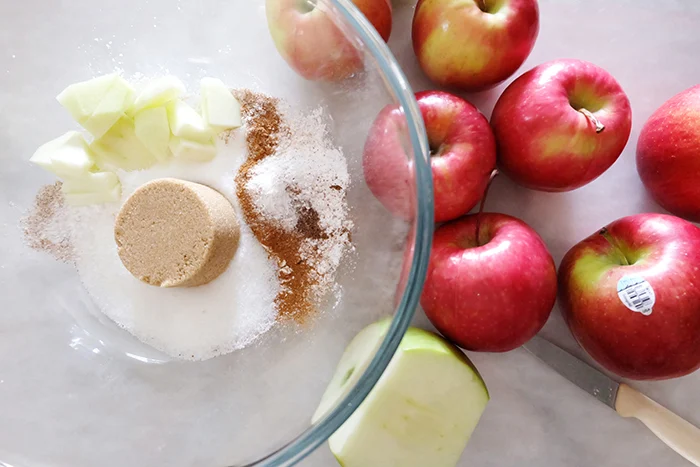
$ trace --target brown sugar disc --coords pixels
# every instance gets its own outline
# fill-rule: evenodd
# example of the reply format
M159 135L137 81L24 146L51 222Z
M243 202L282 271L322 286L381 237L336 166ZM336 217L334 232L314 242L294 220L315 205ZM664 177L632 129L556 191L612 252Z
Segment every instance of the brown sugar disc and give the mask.
M142 281L155 286L168 287L191 287L205 284L213 280L226 270L237 249L241 230L232 205L223 195L211 188L200 184L176 179L165 178L151 181L140 187L127 199L117 217L115 225L115 239L121 261L129 272Z

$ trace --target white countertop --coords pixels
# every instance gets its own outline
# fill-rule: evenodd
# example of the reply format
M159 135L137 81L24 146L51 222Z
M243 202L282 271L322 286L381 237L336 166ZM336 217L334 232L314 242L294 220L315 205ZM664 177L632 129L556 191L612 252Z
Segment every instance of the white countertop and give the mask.
M517 75L542 62L557 58L576 58L591 61L608 70L621 84L631 100L633 111L633 130L627 147L615 165L596 181L576 191L560 194L539 193L519 187L504 177L496 178L485 209L519 216L541 234L558 264L569 248L604 225L624 215L661 210L645 193L635 168L635 148L639 130L652 112L672 95L700 82L700 3L692 0L663 1L643 0L540 0L541 20L539 37L531 55ZM690 465L661 442L639 422L620 418L615 412L580 390L522 349L505 354L470 354L487 383L492 399L460 462L459 467L660 467L685 467ZM663 382L631 383L637 388L700 427L700 371L687 377ZM394 23L390 46L416 92L435 87L421 74L409 42L414 1L395 1ZM591 361L574 342L556 307L542 334L577 354ZM464 96L488 116L505 85L486 93ZM301 464L310 467L335 465L332 457L325 445ZM430 327L422 312L418 311L415 321L418 325Z
M645 193L634 166L635 139L646 118L667 98L700 82L700 0L541 0L541 27L538 43L522 71L549 59L568 57L589 60L609 70L627 91L633 106L633 131L627 148L617 163L598 180L576 191L562 194L539 193L520 188L504 177L496 178L486 208L518 216L535 228L546 241L557 263L571 246L614 219L634 213L660 210ZM492 399L460 463L460 467L683 467L689 465L635 420L625 420L572 385L523 350L503 354L470 354L489 386ZM90 49L110 49L112 36L103 37L112 16L122 8L118 2L104 2L105 15L95 19L93 30L67 32L44 26L56 23L54 7L70 5L70 1L0 0L0 97L5 113L0 116L0 139L4 145L0 161L28 152L28 136L41 141L60 131L69 121L35 94L39 85L44 93L55 95L59 86L81 75ZM40 320L28 344L39 343L68 359L67 332L59 335L47 332L57 318L32 309L23 309L11 320L14 327L0 329L0 353L11 360L12 368L24 370L22 355L12 343L14 335L28 335L29 319ZM700 426L700 372L684 378L663 382L632 384L693 423ZM409 40L414 0L394 0L396 8L390 45L416 91L433 88L418 69ZM77 395L64 394L65 407L58 411L48 400L31 401L36 414L49 414L50 420L38 419L33 429L56 444L43 453L71 452L60 440L68 439L64 421L81 422L71 410ZM165 391L156 374L117 373L101 359L98 367L85 354L72 358L70 368L89 389L95 367L105 386L115 377L135 384L144 381ZM174 438L168 452L135 430L127 434L139 440L133 451L150 449L163 459L178 458L174 450L203 450L222 441L203 437ZM209 387L220 399L212 399L211 410L192 422L187 411L173 413L163 410L164 424L180 423L182 433L204 432L218 415L218 402L232 396L212 383ZM12 179L18 188L11 197L0 189L0 202L15 209L12 199L30 200L37 185L28 183L17 162L0 175L0 182ZM542 333L582 357L556 309ZM51 378L65 377L47 360L39 372L27 376L27 392L43 384L50 391ZM17 304L32 297L49 309L48 302L58 300L38 284L11 297ZM311 467L327 467L336 465L325 444L300 465ZM177 49L208 36L208 31L193 30L175 37L166 46ZM488 116L502 88L468 98ZM54 47L72 47L71 61L46 63ZM154 2L142 1L147 15L139 26L155 29ZM13 414L0 413L0 433L12 434ZM11 382L0 365L0 397L10 393ZM158 404L158 400L146 399L128 408L136 413ZM0 222L0 244L7 249L5 233L16 227ZM110 68L121 65L116 38ZM68 267L55 265L57 283L64 279ZM168 401L176 407L191 396L186 392ZM12 311L6 297L0 297L0 314ZM106 457L124 453L110 451L111 444L99 448ZM415 320L418 325L430 327L420 310ZM12 250L13 255L36 262L36 258ZM216 53L225 59L230 51L229 45ZM128 48L137 59L139 48L130 43ZM8 252L0 247L0 269ZM284 409L288 401L280 400L272 408ZM214 363L202 373L216 375ZM119 415L125 406L107 407ZM131 31L125 29L119 39L126 41ZM51 457L63 466L72 463ZM45 55L35 53L40 45ZM23 416L19 406L15 417Z

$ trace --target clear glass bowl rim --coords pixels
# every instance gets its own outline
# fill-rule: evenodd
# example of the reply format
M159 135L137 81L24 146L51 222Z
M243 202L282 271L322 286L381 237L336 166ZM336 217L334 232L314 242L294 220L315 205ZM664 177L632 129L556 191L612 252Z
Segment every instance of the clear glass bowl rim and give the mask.
M412 320L426 275L432 242L434 222L432 174L428 158L429 148L423 120L413 92L407 79L387 45L369 22L350 0L327 0L354 30L370 53L404 111L412 149L416 181L416 209L413 259L405 289L384 340L360 380L340 404L320 421L278 450L248 466L269 467L292 466L304 459L329 438L351 415L367 396L378 380L389 363Z

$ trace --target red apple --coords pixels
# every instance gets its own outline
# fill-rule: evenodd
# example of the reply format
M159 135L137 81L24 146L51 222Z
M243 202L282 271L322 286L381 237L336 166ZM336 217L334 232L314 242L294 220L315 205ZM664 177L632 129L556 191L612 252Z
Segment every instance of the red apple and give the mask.
M392 29L392 9L391 0L352 0L355 5L371 23L385 42L388 42Z
M424 121L431 150L431 163L434 189L435 221L442 222L459 217L473 208L482 196L496 162L496 148L493 134L487 120L472 104L457 96L442 91L426 91L415 94ZM405 117L401 109L395 106L388 106L382 110L371 128L364 149L363 165L366 181L371 191L389 210L402 217L410 217L411 182L412 167L405 153Z
M341 80L362 69L363 64L361 51L356 48L337 24L336 13L329 5L328 0L266 0L266 9L268 26L274 42L279 52L288 64L305 79L334 81ZM389 0L353 0L356 6L374 26L385 41L389 39L392 23L392 9Z
M517 183L533 189L556 192L572 190L590 182L607 170L621 154L628 140L631 129L631 110L629 100L616 80L603 69L593 64L578 60L556 60L538 66L519 77L506 89L497 102L491 120L498 144L499 167Z
M646 188L660 205L672 213L695 222L700 222L700 84L675 96L662 105L647 121L640 134L637 147L637 166L639 174Z
M605 368L623 377L635 379L665 379L689 374L700 367L700 229L688 222L676 217L662 214L639 214L617 220L573 247L565 256L560 267L560 281L561 303L565 318L572 332L582 347Z
M533 337L547 321L556 299L557 280L554 262L544 243L537 233L521 220L502 214L483 213L468 216L440 227L435 233L427 277L420 302L426 314L435 327L448 339L467 350L501 352L517 348Z
M439 85L457 88L468 91L478 91L492 87L511 76L522 64L531 52L539 31L539 14L537 0L420 0L416 6L412 30L413 48L421 67L428 77Z

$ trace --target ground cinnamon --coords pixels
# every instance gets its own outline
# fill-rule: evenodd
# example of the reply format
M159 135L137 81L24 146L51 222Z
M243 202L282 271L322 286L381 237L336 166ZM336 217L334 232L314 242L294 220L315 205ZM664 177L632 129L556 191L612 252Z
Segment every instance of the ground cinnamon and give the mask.
M27 216L20 221L23 229L26 242L29 247L38 251L46 252L57 260L68 263L73 261L73 249L68 234L61 229L51 228L55 223L60 222L64 214L64 199L61 189L61 181L54 184L42 187L36 195L34 206Z
M282 139L290 136L290 130L284 122L279 109L279 101L274 98L247 90L238 90L233 92L241 104L242 113L246 122L248 158L238 171L236 178L237 195L246 222L259 242L278 263L278 277L281 287L275 301L281 318L291 318L301 323L314 309L313 287L317 284L318 275L314 269L301 255L302 245L305 240L322 238L325 234L319 225L319 215L314 209L307 205L300 204L296 206L298 221L295 230L288 231L263 216L256 207L246 189L253 168L266 157L274 154Z

